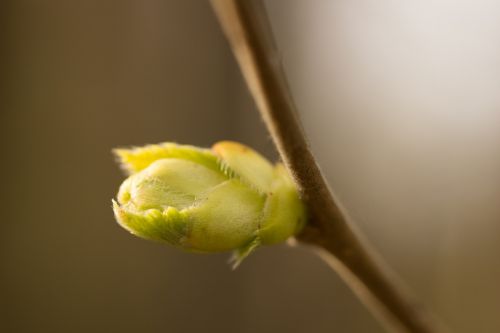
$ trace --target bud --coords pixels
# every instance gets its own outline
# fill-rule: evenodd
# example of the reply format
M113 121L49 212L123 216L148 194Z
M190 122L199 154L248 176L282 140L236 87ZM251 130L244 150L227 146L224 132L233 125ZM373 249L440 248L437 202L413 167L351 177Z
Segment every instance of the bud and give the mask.
M169 244L188 251L210 253L215 252L234 251L234 261L235 267L249 254L259 246L279 243L299 232L305 222L305 211L295 185L282 164L273 165L252 149L236 142L223 141L216 144L210 149L203 149L191 146L166 143L139 148L114 150L122 166L131 175L122 183L117 196L117 201L113 200L113 209L118 223L133 234L143 238Z

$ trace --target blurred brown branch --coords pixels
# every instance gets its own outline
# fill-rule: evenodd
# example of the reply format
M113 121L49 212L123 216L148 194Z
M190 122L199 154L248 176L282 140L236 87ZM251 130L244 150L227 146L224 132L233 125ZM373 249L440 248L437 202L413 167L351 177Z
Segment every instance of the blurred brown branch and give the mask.
M413 300L385 266L376 258L376 254L363 243L359 234L348 220L333 196L306 142L304 133L296 116L295 106L286 82L263 5L260 1L212 0L212 4L238 61L248 86L270 132L284 162L293 175L302 192L303 198L309 210L309 222L307 228L297 237L301 241L314 246L317 251L344 280L358 296L384 324L389 329L399 332L426 333L442 331L430 314Z

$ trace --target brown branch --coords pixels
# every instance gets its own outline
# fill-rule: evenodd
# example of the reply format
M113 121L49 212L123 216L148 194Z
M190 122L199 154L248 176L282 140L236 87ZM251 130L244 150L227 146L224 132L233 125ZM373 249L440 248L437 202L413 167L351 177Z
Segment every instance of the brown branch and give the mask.
M280 61L273 43L272 34L263 5L260 1L238 0L212 0L212 5L234 52L252 94L283 160L298 184L308 209L310 220L307 227L298 237L300 241L313 245L317 251L344 280L358 296L382 322L389 329L398 332L426 333L441 331L433 318L405 292L387 268L375 257L374 252L361 241L358 233L339 207L318 167L305 139L304 133L296 116L295 106L286 83Z

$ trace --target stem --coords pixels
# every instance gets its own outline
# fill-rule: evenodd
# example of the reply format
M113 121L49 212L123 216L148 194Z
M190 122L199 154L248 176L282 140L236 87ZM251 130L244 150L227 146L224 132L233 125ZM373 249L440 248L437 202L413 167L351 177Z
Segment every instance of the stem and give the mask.
M319 254L344 280L365 305L380 319L387 329L397 332L426 333L442 331L434 319L404 291L389 270L362 241L359 234L348 220L333 196L310 150L297 117L294 103L287 85L280 61L273 43L272 34L263 5L260 1L236 0L211 0L212 4L225 33L232 47L248 86L285 164L292 174L300 189L309 213L309 223L303 232L296 237L301 241L311 245Z

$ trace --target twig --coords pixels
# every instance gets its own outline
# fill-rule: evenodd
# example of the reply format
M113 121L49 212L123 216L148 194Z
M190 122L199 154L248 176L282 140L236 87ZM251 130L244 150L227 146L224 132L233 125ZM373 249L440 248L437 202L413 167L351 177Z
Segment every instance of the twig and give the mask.
M442 330L433 318L405 292L390 272L375 256L374 252L361 241L358 233L339 207L318 167L305 139L304 134L296 116L295 107L286 82L263 5L259 0L212 0L212 5L232 47L248 86L270 132L284 162L293 175L301 191L309 213L310 220L307 227L297 238L301 241L312 245L316 250L344 280L358 296L382 322L388 329L398 332L424 333L437 332Z

